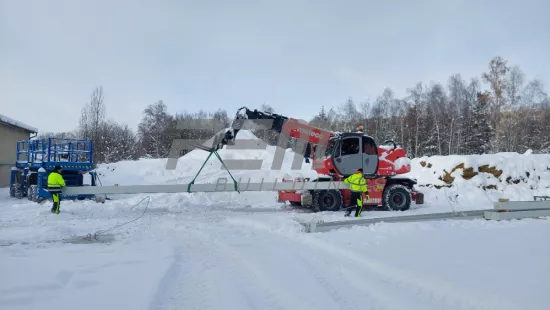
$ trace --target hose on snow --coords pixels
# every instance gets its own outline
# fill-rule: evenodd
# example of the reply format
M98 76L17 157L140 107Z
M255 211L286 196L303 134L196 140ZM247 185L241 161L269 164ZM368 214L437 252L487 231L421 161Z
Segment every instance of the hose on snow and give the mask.
M151 201L151 196L147 196L141 200L136 204L131 207L130 210L131 210L141 204L144 200L148 199L146 206L141 215L129 221L119 224L116 225L108 229L104 230L100 230L96 232L93 234L90 233L86 235L84 239L89 241L94 240L100 240L99 236L105 235L106 232L110 231L128 224L134 222L138 220L144 216L148 209L148 207Z

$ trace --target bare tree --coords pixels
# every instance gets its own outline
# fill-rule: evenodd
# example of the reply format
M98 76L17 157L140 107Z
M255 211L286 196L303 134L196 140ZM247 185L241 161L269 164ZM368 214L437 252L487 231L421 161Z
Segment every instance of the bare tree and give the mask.
M79 127L80 136L84 139L91 140L94 146L95 153L94 158L94 162L97 163L104 161L101 156L103 149L103 141L100 136L101 126L105 120L106 114L106 110L104 102L103 90L102 85L98 87L94 88L90 97L90 102L87 103L81 112Z
M493 150L497 151L500 140L498 126L500 119L502 109L505 104L505 99L504 94L507 87L507 82L506 77L509 70L510 70L507 64L507 61L500 57L495 57L489 62L489 71L482 74L482 78L487 84L488 82L493 93L492 103L490 106L490 118L492 127L497 130L494 143L493 144Z
M419 156L419 148L420 136L421 122L423 109L424 95L424 91L423 86L421 82L418 82L415 87L407 90L409 94L409 98L412 102L412 109L408 110L414 113L414 118L411 120L409 120L409 127L414 128L414 145L414 157Z
M143 113L144 115L138 127L138 132L141 148L145 155L155 158L166 158L169 154L172 143L175 136L176 122L172 116L168 114L166 106L161 99L146 108Z
M100 132L103 143L103 147L100 154L103 159L103 162L108 163L124 160L131 160L139 158L136 148L137 138L133 131L125 124L119 124L112 120L101 123Z
M346 101L346 102L340 105L338 109L338 116L341 123L341 130L346 131L351 131L356 129L359 122L361 118L360 114L357 109L355 103L350 96Z

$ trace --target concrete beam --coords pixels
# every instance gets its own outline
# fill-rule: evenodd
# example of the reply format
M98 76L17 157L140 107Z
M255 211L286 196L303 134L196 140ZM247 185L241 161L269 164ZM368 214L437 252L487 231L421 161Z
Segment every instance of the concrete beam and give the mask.
M136 185L114 186L97 186L67 187L62 189L62 193L68 195L101 194L128 194L151 193L183 193L188 191L189 184L176 184L172 185ZM242 192L249 191L268 191L291 190L315 190L338 189L349 189L348 185L343 182L276 182L247 183L243 182L237 184L238 190ZM236 192L234 183L230 180L224 179L219 179L217 183L211 184L192 184L189 190L189 192Z
M520 211L521 210L530 210L537 209L546 210L550 209L550 200L547 201L543 200L537 201L509 201L501 202L503 201L494 202L494 209L497 210Z
M531 218L546 217L550 216L550 209L545 210L537 210L517 211L509 212L487 211L484 214L484 218L488 220L494 220L499 221L503 220L518 219Z
M323 232L347 227L358 226L368 226L374 224L383 222L388 223L414 222L453 219L458 219L469 220L483 217L485 211L492 211L490 210L473 210L471 211L437 213L402 216L386 217L377 218L355 219L342 221L326 222L313 221L308 223L301 223L304 231L309 233L314 232Z

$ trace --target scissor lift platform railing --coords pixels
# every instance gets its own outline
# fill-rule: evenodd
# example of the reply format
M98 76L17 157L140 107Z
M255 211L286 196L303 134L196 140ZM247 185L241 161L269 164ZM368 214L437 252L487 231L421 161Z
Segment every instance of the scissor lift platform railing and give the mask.
M20 169L30 168L31 169L40 169L38 168L52 169L58 165L67 170L89 170L93 168L93 152L92 141L88 140L49 138L17 141L16 167Z

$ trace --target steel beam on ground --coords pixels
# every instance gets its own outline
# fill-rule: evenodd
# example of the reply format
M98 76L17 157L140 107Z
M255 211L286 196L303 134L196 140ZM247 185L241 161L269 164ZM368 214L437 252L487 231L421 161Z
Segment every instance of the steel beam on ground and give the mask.
M195 192L236 192L234 183L230 180L223 179L222 182L211 184L192 184L188 190L189 184L159 185L135 185L113 186L95 186L73 187L67 187L62 189L62 193L68 195L99 194L128 194L151 193L172 193ZM349 189L348 185L343 182L330 182L264 182L254 183L242 182L237 184L237 189L242 192L249 191L268 191L291 190L316 190L339 189Z

